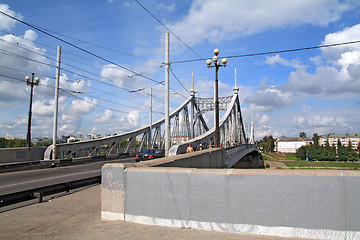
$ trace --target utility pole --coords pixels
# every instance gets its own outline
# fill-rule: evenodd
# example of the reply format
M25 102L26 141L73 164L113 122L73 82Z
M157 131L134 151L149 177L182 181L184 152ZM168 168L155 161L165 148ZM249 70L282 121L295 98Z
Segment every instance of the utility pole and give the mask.
M148 148L152 148L151 144L152 134L152 87L150 87L150 108L149 106L150 111L149 122L150 122L149 127L148 145Z
M58 101L59 87L60 69L60 62L61 50L61 46L58 46L57 49L57 58L56 75L55 94L55 100L54 98L55 106L54 110L53 129L53 150L52 159L54 160L56 159L57 151L56 147L57 133L57 128L58 110Z
M170 133L169 124L170 124L169 119L169 63L169 32L166 32L165 35L165 156L168 156L169 154L170 142L170 136L169 131Z

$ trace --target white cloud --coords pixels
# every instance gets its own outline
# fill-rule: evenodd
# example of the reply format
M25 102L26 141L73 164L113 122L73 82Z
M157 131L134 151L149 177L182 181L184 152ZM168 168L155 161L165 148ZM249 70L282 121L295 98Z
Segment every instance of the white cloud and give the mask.
M163 3L157 4L157 8L161 10L165 10L169 12L170 12L174 11L176 6L175 5L175 1L174 3L170 5L162 4Z
M70 105L70 106L67 107L66 111L74 116L82 116L90 112L94 109L96 104L97 104L97 100L95 99L91 100L90 98L86 97L85 96L84 100L73 100Z
M266 112L281 108L292 104L296 102L296 98L291 92L283 91L279 87L275 86L270 86L266 84L266 79L263 79L259 86L258 91L248 96L244 99L245 103L250 104L253 111L258 112Z
M141 76L137 75L143 73L140 71L135 71L138 73L138 74L132 73L113 64L107 64L109 65L104 65L101 71L101 77L106 81L110 81L115 85L122 89L131 90L142 87L143 88L146 81Z
M13 104L12 101L16 100L20 100L24 101L28 100L29 96L28 91L25 91L26 85L25 80L23 83L21 82L4 81L0 81L0 101L1 105L5 104Z
M127 121L128 121L130 125L135 127L139 125L139 121L140 115L138 111L130 111L127 115Z
M213 36L217 36L216 41L220 41L225 38L231 38L259 33L275 28L279 28L309 24L320 26L324 26L331 22L338 20L342 13L350 9L352 5L348 2L343 2L336 0L300 0L284 1L280 0L272 1L252 0L254 1L240 0L224 0L220 2L216 0L194 0L187 15L180 21L167 26L174 32L187 44L194 45L203 41L208 40L212 41Z
M282 59L278 53L277 55L268 57L266 58L265 63L270 65L275 66L276 64L280 64L282 65L291 67L297 69L302 69L307 67L300 62L300 61L295 59L289 60L283 58Z
M16 21L2 14L0 14L0 30L11 30L15 25ZM22 14L17 13L12 10L10 10L8 5L6 4L0 4L0 11L4 12L9 15L13 16L21 20L24 18L20 15Z
M318 63L320 63L320 58L330 58L331 60L327 66L317 66L315 73L309 73L304 69L298 69L290 74L288 83L284 84L284 89L291 91L297 91L312 94L334 95L336 94L353 93L358 94L360 91L360 44L353 44L344 46L328 48L322 51L322 55L316 58ZM335 33L328 34L325 38L324 43L329 44L336 42L345 42L360 39L360 24Z
M108 109L106 109L104 113L100 115L100 114L95 117L94 122L95 123L109 123L110 120L114 119L115 116L114 115L112 111Z
M133 110L128 113L120 118L117 125L121 127L117 127L117 132L123 133L124 132L130 131L136 129L140 127L140 115L139 111L137 111Z
M275 137L275 136L279 136L279 132L275 130L272 126L273 123L270 117L266 114L257 114L254 116L255 138L256 139L262 138L265 136L271 135Z
M358 24L351 27L348 27L341 31L333 33L328 34L325 38L322 44L326 45L330 45L336 43L347 42L356 41L360 39L360 24ZM349 45L335 46L337 47L322 48L321 50L324 56L324 57L328 58L336 63L338 59L340 59L342 54L345 52L359 51L359 44L347 44Z
M264 114L262 115L261 115L257 123L258 125L262 125L267 124L269 123L270 117L268 115Z
M0 49L2 49L2 55L7 57L0 58L0 64L3 68L1 70L2 74L8 76L21 80L24 79L25 75L29 75L33 72L36 74L40 73L47 74L50 68L48 67L49 61L45 58L46 49L36 47L33 42L37 38L37 34L31 30L27 30L23 37L18 37L10 34L6 35L0 36ZM18 71L19 68L22 71ZM27 74L23 72L29 72ZM33 61L27 60L32 59Z
M324 111L321 113L316 113L310 112L299 115L294 116L293 120L291 123L293 129L298 129L298 131L304 130L308 132L312 132L313 133L318 132L321 134L332 132L343 133L348 133L352 130L346 120L337 112Z

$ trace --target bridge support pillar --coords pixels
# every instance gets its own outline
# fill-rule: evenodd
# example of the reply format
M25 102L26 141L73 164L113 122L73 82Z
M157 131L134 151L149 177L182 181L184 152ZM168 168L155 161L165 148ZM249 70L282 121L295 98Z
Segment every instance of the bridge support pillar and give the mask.
M252 169L257 168L264 168L264 163L262 157L260 153L256 152L256 153L249 155L248 155L244 157L234 165L234 168L239 168L243 169L250 168Z

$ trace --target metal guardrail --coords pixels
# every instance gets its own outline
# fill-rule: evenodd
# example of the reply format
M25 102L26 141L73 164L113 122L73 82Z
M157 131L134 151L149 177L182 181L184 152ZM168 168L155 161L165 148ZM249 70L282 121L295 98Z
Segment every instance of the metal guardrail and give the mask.
M68 192L73 189L95 184L101 184L101 175L97 175L99 176L95 176L83 179L76 180L72 181L68 181L52 185L40 187L35 188L26 190L19 192L12 193L0 196L0 208L6 206L24 201L35 199L37 198L39 203L43 202L43 197L46 196L62 192Z
M42 165L40 160L36 160L38 161L28 161L22 162L4 163L0 164L0 173L16 171L22 170L27 169L25 170L32 169L42 168L46 167Z

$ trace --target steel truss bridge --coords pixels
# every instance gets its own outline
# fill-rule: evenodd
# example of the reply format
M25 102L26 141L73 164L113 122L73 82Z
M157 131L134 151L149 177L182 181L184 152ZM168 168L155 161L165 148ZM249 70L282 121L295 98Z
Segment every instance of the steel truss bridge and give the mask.
M164 131L165 117L154 123L130 132L86 141L67 143L57 145L57 154L56 159L64 160L68 159L89 158L116 158L121 155L139 152L145 148L151 148L155 145L160 149L164 149ZM169 115L170 121L170 144L169 155L175 155L185 153L189 142L196 150L209 148L213 145L215 134L215 126L210 129L204 117L204 113L214 111L214 98L197 98L193 93L192 96L173 112ZM234 153L242 158L246 156L257 156L259 159L259 152L254 144L248 144L245 132L241 111L238 93L238 89L234 87L234 94L231 96L219 98L219 110L225 112L220 120L220 141L221 147L226 148L226 153L229 160L228 167L233 167L240 157L234 157ZM50 145L45 152L44 160L48 160L52 159L53 145Z

